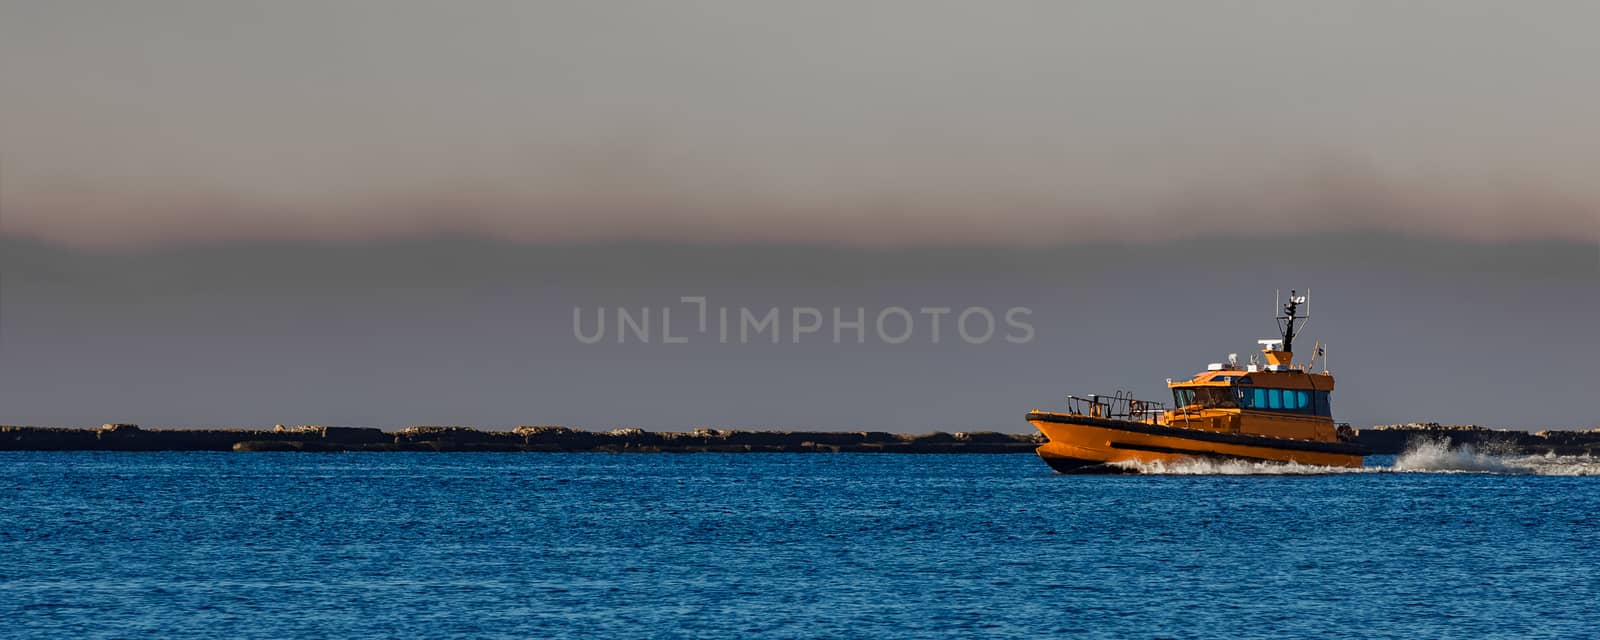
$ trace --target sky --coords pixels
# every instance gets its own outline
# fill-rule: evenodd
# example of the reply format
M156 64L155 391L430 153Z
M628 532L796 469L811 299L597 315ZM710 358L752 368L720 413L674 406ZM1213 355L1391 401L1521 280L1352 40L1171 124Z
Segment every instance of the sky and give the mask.
M1594 80L1600 7L1591 2L1449 0L1416 2L750 2L691 0L676 2L173 1L131 3L19 1L0 7L0 142L8 232L67 244L125 246L259 238L333 240L456 232L533 242L627 239L887 245L1048 243L1138 235L1169 239L1216 232L1277 233L1376 229L1481 240L1593 236L1600 193L1600 83Z
M895 430L1024 429L1019 413L1057 401L1069 384L1162 393L1161 383L1272 335L1267 303L1275 290L1312 286L1335 319L1315 322L1346 350L1348 419L1360 424L1425 419L1531 427L1595 425L1585 398L1600 313L1600 106L1598 4L1578 1L1262 2L749 2L227 1L69 2L15 0L0 5L0 424L90 424L114 419L174 424L366 423L684 427L710 424ZM1034 341L964 346L914 339L901 345L584 344L573 336L573 310L661 307L698 295L749 308L1030 307ZM1510 360L1532 367L1513 382L1476 373ZM1488 386L1537 402L1503 402Z

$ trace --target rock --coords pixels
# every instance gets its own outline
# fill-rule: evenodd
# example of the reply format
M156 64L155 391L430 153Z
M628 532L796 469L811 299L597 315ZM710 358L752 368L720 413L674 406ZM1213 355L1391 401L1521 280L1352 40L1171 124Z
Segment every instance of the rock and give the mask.
M315 426L308 428L308 432L327 442L333 443L359 445L393 443L393 437L376 428L359 427Z
M235 443L232 447L233 452L290 452L303 450L303 443L281 440L250 440Z
M0 450L39 450L48 451L93 450L102 448L98 430L13 426L0 426Z
M1034 434L1008 434L989 431L982 431L978 432L961 432L954 435L956 439L966 442L991 443L1006 443L1024 439L1031 441Z
M525 437L532 436L565 435L574 433L574 430L563 426L519 426L512 430L517 435Z
M397 438L416 441L427 440L455 440L478 441L489 439L490 434L469 427L453 426L411 426L403 429L396 433Z

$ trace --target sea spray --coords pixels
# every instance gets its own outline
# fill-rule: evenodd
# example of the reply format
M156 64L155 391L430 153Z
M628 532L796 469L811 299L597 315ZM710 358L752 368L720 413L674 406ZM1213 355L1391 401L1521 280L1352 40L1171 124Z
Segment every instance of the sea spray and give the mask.
M1578 456L1496 454L1482 451L1471 445L1452 446L1447 438L1425 438L1412 441L1404 452L1398 455L1390 466L1368 466L1357 468L1232 459L1198 458L1173 462L1153 461L1149 462L1127 461L1112 464L1133 473L1152 475L1318 475L1364 473L1458 473L1569 476L1600 476L1600 458L1586 455Z
M1358 468L1300 464L1295 462L1274 462L1211 458L1193 458L1173 462L1155 461L1126 461L1111 464L1134 473L1153 475L1318 475L1379 471L1383 468Z
M1452 446L1447 438L1421 438L1412 441L1404 452L1396 458L1393 470L1405 472L1465 472L1488 473L1526 473L1528 469L1507 465L1502 457L1480 452L1471 445Z
M1506 465L1522 469L1534 474L1552 476L1600 476L1600 459L1590 455L1559 455L1550 453L1543 455L1533 455L1510 457L1506 458Z

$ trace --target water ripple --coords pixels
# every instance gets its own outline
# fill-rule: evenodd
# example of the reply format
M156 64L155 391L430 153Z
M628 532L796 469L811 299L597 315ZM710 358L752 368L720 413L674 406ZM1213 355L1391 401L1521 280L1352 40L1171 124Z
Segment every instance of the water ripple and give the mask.
M1585 637L1600 625L1595 513L1600 512L1600 483L1591 478L1593 459L1506 456L1422 446L1357 474L1316 467L1177 466L1149 471L1176 475L1056 476L1033 456L485 454L0 453L0 610L8 637L525 637L1293 637Z

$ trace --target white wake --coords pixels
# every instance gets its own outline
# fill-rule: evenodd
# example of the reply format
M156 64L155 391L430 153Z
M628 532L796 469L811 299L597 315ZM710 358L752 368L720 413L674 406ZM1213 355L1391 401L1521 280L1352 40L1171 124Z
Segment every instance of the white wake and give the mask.
M1576 456L1501 454L1480 451L1470 445L1451 447L1444 438L1415 441L1388 466L1379 465L1356 468L1235 460L1192 459L1173 463L1157 462L1126 462L1113 464L1135 473L1158 475L1314 475L1360 473L1443 473L1524 474L1562 476L1600 476L1600 459L1589 455Z

